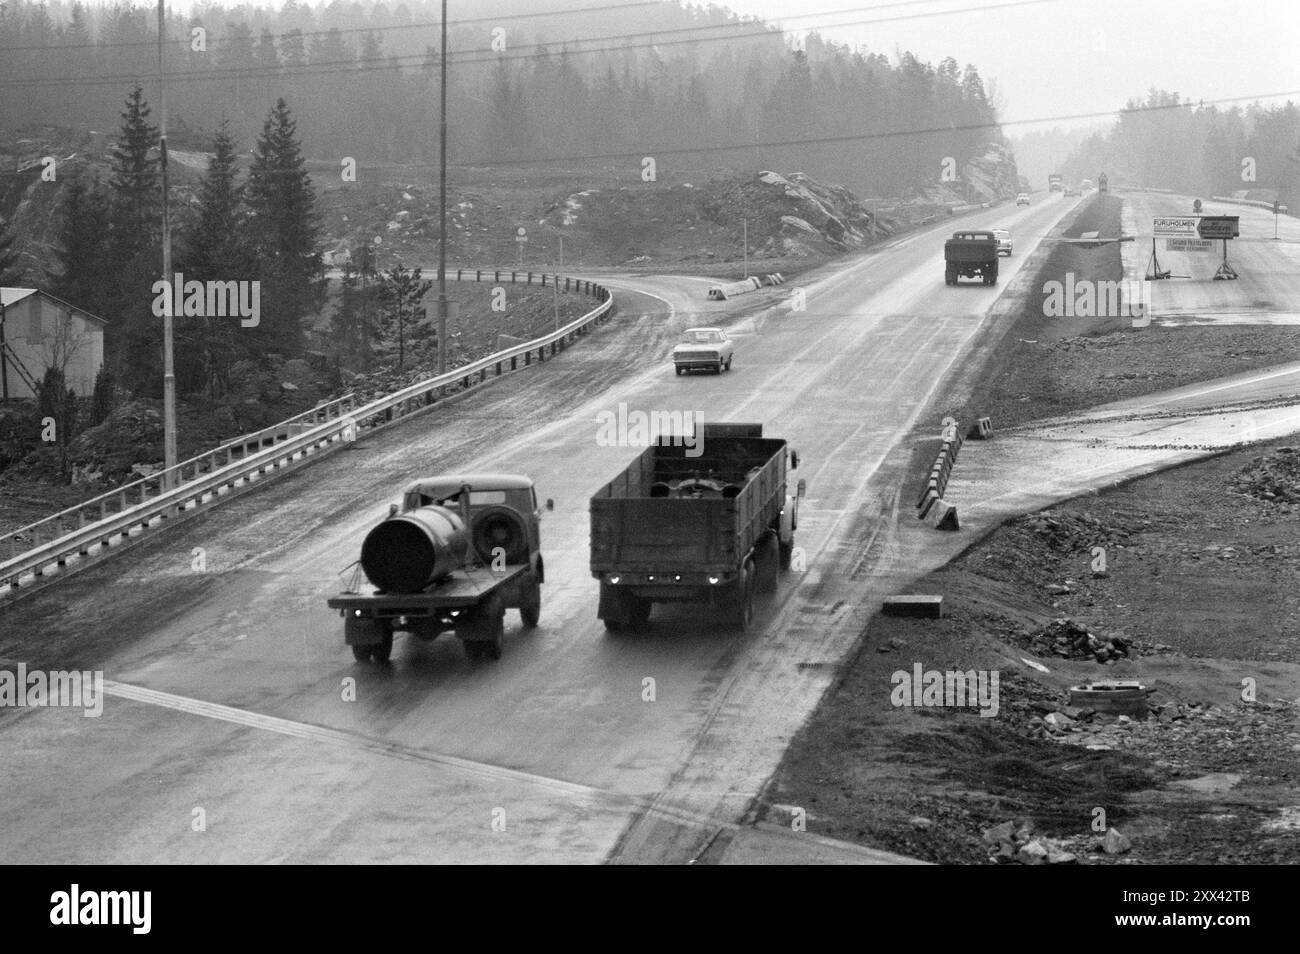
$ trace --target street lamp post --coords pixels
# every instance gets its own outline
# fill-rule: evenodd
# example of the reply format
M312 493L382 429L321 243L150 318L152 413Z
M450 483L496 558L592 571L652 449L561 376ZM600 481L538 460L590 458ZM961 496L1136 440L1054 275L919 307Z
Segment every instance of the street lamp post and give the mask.
M440 230L437 309L438 319L439 360L438 365L439 374L445 374L447 363L447 328L448 302L446 292L446 252L447 238L446 215L446 147L447 133L446 122L447 100L447 1L442 0L441 8L440 101Z
M176 475L173 470L177 462L177 435L174 360L174 325L173 306L175 291L171 286L173 279L169 215L168 182L167 117L165 86L165 45L166 39L165 0L158 0L157 9L158 31L158 57L160 112L160 173L162 193L162 278L170 290L163 313L163 342L164 464L165 468L164 487L175 487Z

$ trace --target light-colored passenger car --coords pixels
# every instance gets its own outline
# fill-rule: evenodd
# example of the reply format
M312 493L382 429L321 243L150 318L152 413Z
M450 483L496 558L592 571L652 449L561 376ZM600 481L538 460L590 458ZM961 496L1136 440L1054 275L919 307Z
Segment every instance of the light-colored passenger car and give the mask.
M1011 235L1009 231L1005 229L991 229L998 243L998 254L1009 256L1012 254L1013 246Z
M680 375L686 371L706 369L719 373L723 370L730 370L733 358L733 345L725 332L717 328L692 328L685 331L681 340L673 349L673 358L676 374Z

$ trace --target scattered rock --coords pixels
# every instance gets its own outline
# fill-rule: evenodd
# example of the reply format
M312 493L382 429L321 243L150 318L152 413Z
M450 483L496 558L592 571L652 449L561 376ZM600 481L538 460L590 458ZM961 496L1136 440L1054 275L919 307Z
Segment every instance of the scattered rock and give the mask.
M1132 849L1131 839L1124 835L1116 828L1109 828L1099 843L1098 847L1107 854L1113 855L1126 853Z

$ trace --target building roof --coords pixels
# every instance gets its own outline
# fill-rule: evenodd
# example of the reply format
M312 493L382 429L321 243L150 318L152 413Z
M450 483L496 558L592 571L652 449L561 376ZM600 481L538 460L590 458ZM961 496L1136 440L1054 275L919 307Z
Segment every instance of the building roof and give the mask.
M0 287L0 304L7 308L11 307L33 295L38 295L60 306L76 312L87 319L103 325L109 324L106 320L40 289L12 287Z

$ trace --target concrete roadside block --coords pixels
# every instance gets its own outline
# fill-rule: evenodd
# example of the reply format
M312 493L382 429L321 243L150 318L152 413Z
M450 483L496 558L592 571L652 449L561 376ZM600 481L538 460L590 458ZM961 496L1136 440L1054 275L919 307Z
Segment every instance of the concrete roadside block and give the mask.
M918 506L918 519L924 519L930 511L934 504L941 499L937 489L932 491L927 491L927 494Z
M932 477L928 481L917 503L918 509L926 505L928 500L932 497L937 497L941 496L937 479Z
M940 499L933 502L928 511L925 518L927 524L936 529L947 531L957 531L960 527L956 507Z
M941 618L943 614L943 595L915 594L897 595L886 598L882 607L882 615L888 616L905 617Z

